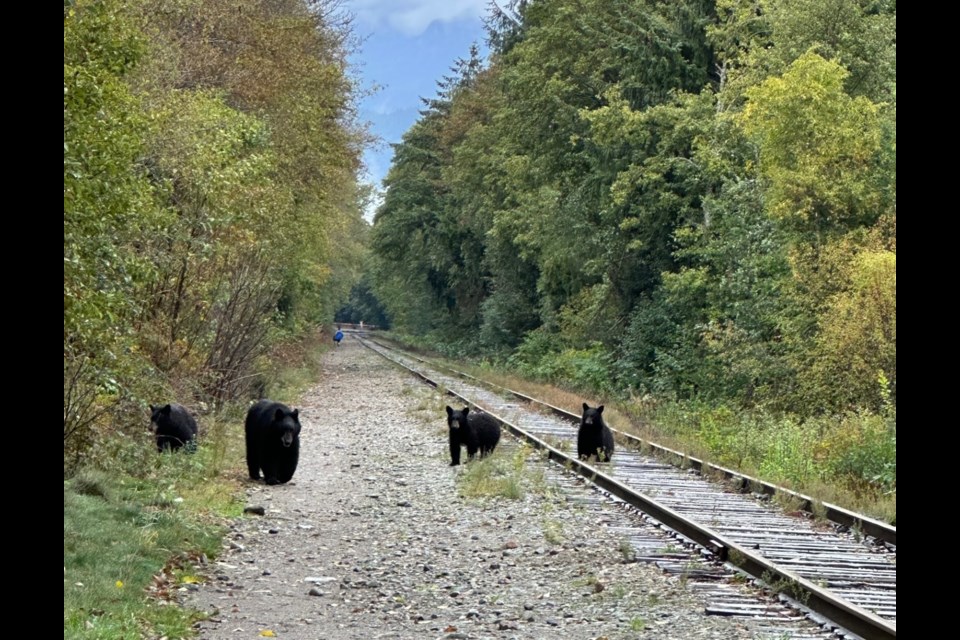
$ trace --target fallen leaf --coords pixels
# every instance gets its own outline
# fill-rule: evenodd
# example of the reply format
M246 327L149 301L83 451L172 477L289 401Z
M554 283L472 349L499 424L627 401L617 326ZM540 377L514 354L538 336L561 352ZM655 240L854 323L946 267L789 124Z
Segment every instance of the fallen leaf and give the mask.
M118 588L122 588L124 587L124 583L120 580L117 580L115 584L116 587Z
M274 631L266 629L268 630L263 630L258 634L262 637L276 637L276 635Z
M181 579L181 583L186 584L199 584L200 580L194 576L183 576Z
M448 627L444 629L444 633L449 633L456 632L457 628L453 625L449 625Z

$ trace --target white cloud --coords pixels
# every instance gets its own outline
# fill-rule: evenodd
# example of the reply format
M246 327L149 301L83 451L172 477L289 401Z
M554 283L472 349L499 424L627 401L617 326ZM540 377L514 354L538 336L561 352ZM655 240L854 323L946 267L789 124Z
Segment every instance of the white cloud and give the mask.
M355 14L359 22L374 27L388 26L408 36L417 36L424 32L430 24L436 21L445 22L455 22L459 20L472 19L485 14L488 0L349 0L346 5L349 10Z
M397 112L398 108L394 105L392 100L388 99L378 100L374 102L368 108L370 113L381 116L387 116Z

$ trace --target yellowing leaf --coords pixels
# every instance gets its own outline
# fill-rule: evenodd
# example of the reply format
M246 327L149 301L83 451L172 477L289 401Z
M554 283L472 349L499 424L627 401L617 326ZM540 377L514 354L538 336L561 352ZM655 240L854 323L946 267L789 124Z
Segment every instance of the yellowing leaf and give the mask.
M181 583L186 584L199 584L200 580L193 576L183 576L181 579Z
M276 637L275 631L274 633L272 630L262 630L259 635L263 637Z

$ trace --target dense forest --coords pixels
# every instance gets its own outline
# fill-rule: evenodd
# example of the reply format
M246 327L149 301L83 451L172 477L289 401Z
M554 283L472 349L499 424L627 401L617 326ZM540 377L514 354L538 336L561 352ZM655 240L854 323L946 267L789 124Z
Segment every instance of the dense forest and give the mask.
M116 433L144 431L146 404L167 398L211 409L256 395L269 384L271 349L300 338L331 318L360 276L369 224L362 217L366 194L356 179L362 150L369 137L354 114L358 88L348 72L347 55L353 45L349 22L335 0L186 0L182 1L66 0L64 8L64 473L96 454L99 440L117 442Z
M279 352L328 321L367 321L442 351L634 407L666 433L693 434L721 462L747 466L801 486L814 478L896 495L896 3L891 0L519 0L491 2L487 18L488 56L475 47L454 65L398 145L372 226L363 217L371 191L357 181L362 150L372 140L355 112L361 89L347 61L357 42L339 0L146 0L70 0L64 3L64 470L96 456L101 439L142 428L148 402L167 397L210 410L265 393Z
M504 365L534 378L649 408L665 429L693 431L721 461L771 467L772 475L802 485L814 475L896 495L896 2L882 0L518 0L490 4L488 59L476 50L457 62L397 146L374 224L364 292L375 294L395 330L453 354Z

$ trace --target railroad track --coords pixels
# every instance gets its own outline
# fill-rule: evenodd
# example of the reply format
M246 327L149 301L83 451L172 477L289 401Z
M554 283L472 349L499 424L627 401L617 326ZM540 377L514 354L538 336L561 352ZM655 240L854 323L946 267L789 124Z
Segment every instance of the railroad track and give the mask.
M722 565L732 565L776 590L784 602L809 613L819 623L868 640L896 637L896 528L828 504L825 513L836 525L784 513L766 501L730 488L754 487L762 497L786 491L725 469L709 466L675 452L618 432L619 447L611 463L591 465L578 460L572 452L579 416L477 378L358 335L360 343L408 370L426 382L496 417L511 434L541 450L547 457L589 481L608 498L637 509L686 540L699 545L701 555ZM742 601L728 590L728 597L712 612L721 615L762 615L763 605ZM683 459L687 468L680 468L640 449ZM670 571L669 559L656 552L650 560ZM626 533L636 548L644 549L653 545L634 535ZM706 470L726 478L727 482L713 482L704 477ZM708 584L724 574L725 570L706 571ZM809 497L790 494L810 505ZM689 560L682 560L683 570L689 573ZM723 589L715 585L705 587L715 591Z

